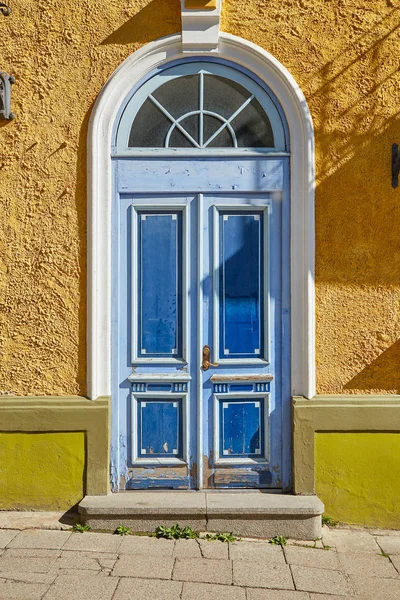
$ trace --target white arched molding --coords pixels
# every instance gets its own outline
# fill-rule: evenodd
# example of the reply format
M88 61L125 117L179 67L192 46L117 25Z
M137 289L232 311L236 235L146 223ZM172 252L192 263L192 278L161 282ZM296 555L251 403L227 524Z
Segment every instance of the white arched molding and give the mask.
M278 99L285 114L290 132L291 154L291 327L291 381L292 395L310 397L315 396L315 310L314 287L314 247L315 243L314 220L314 141L312 121L303 93L289 72L269 53L252 43L230 34L220 33L218 56L244 67L255 74L270 87ZM113 125L120 107L134 85L155 68L170 61L187 57L182 51L181 35L173 35L148 44L127 58L114 73L100 92L91 115L88 136L88 326L88 377L87 381L88 395L91 399L111 395L111 220L112 186L111 151Z

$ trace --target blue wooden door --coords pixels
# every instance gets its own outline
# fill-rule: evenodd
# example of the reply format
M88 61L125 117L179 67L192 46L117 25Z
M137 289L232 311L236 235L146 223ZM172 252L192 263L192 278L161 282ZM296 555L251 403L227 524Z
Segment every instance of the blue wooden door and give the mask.
M282 111L270 91L252 75L233 65L199 57L159 69L147 77L126 101L117 124L113 150L114 178L113 233L113 357L112 480L114 489L290 488L290 349L289 168L288 137Z
M202 202L202 220L201 227L204 236L203 261L201 267L201 299L202 345L206 349L202 358L201 381L203 402L202 407L204 468L203 479L205 488L282 488L282 293L282 199L254 194L205 196ZM205 357L210 347L210 358Z
M283 443L290 397L289 282L288 237L288 195L285 189L286 160L236 160L225 166L224 161L176 161L169 168L181 188L203 186L204 178L213 185L218 181L219 193L196 192L165 193L165 166L162 160L147 162L119 161L115 167L120 193L115 201L119 215L114 235L118 241L119 283L117 287L119 359L119 429L118 444L119 468L124 474L115 485L127 489L277 488L288 485L282 478ZM254 185L258 191L228 192L234 173L242 170L241 185L246 191ZM129 192L134 185L132 173L140 174L143 193ZM180 180L174 171L186 174L187 180Z

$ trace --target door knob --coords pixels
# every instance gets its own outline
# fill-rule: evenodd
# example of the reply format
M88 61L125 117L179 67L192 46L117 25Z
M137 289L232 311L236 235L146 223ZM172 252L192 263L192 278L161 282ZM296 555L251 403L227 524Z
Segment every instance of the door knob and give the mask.
M206 371L211 367L218 367L218 363L211 363L210 360L211 351L209 346L205 345L203 348L202 367L204 371Z

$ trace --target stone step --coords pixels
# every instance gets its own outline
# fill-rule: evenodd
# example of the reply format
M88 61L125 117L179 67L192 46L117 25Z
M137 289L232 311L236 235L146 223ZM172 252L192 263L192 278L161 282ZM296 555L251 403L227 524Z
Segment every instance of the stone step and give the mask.
M114 529L121 524L131 528L134 532L153 532L158 525L171 526L176 523L201 531L218 532L232 532L235 536L267 538L280 535L290 538L307 540L320 538L322 534L321 521L324 506L317 496L298 496L286 494L267 493L260 490L239 490L234 492L216 491L132 491L115 493L104 496L87 496L78 504L82 523L88 524L94 529Z

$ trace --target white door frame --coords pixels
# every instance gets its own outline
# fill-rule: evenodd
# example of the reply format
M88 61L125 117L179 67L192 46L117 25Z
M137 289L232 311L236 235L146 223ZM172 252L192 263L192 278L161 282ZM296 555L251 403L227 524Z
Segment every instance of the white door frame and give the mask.
M292 395L310 397L315 396L315 327L314 260L315 238L314 207L315 178L314 171L314 136L311 116L302 91L288 71L269 53L247 40L220 32L218 57L243 66L264 81L277 97L285 114L289 129L291 152L291 295L292 299L291 330L292 347L291 354L291 379ZM91 114L88 135L88 259L87 394L90 399L111 395L111 219L112 185L111 150L113 128L117 113L133 86L156 67L174 60L188 58L183 52L181 35L173 35L147 44L129 57L119 66L101 90ZM201 52L195 56L205 55Z

